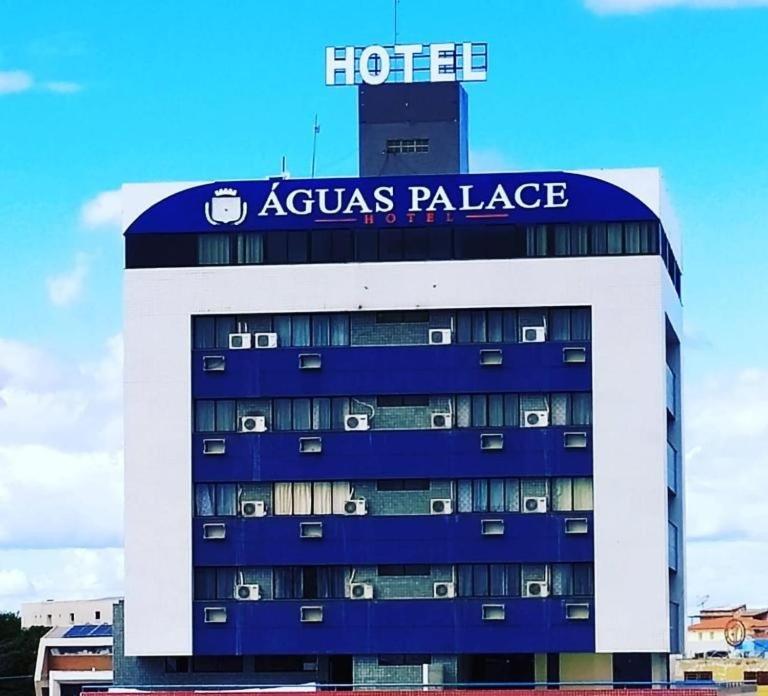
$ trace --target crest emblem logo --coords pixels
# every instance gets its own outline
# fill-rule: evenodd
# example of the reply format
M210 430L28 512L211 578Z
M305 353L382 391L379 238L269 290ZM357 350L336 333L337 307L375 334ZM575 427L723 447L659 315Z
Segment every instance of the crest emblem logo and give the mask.
M210 225L229 224L238 225L243 222L247 214L247 203L243 201L237 194L237 190L232 188L222 188L214 191L214 195L211 200L205 203L205 216Z

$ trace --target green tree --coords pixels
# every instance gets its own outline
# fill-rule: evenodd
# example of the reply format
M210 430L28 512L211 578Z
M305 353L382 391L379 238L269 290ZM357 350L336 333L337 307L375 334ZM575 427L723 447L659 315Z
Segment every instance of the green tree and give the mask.
M20 617L14 613L0 613L0 696L34 696L33 676L39 640L49 629L45 627L33 627L22 630ZM12 679L7 677L21 677Z

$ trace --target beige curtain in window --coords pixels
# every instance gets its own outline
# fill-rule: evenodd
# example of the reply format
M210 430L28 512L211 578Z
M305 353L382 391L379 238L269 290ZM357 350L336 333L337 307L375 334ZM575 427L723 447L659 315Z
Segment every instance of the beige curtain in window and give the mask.
M333 510L332 499L332 482L316 482L313 484L314 508L314 514L319 515L325 515L332 514Z
M351 496L351 491L349 482L342 481L338 481L332 483L332 493L333 499L332 504L333 514L344 514L344 504Z
M293 515L307 515L312 514L312 482L293 482Z
M573 509L584 511L593 509L593 478L581 477L573 479Z
M274 483L274 515L289 515L293 514L293 504L292 483L288 482Z

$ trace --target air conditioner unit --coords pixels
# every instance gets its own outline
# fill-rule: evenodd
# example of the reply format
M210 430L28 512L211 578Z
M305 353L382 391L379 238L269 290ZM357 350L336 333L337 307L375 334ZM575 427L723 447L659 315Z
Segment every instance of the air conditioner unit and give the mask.
M374 591L374 586L370 583L350 583L349 588L349 595L350 599L373 599Z
M523 428L532 428L547 427L549 424L549 412L545 410L532 410L523 412Z
M430 504L430 513L434 515L453 514L452 499L431 499Z
M345 417L344 426L346 431L366 431L370 429L369 419L369 415L348 415Z
M448 429L452 428L452 413L431 413L431 429Z
M522 326L522 343L538 343L546 341L546 326Z
M526 596L533 598L545 597L549 596L549 588L547 582L543 581L527 581L525 586L526 588Z
M357 499L350 499L344 502L344 514L353 516L366 515L367 513L367 504L365 498L359 498Z
M429 329L429 334L428 339L429 345L446 345L452 343L452 333L451 329Z
M240 512L242 517L264 517L267 513L267 507L265 501L259 500L244 500L240 502Z
M239 419L239 431L246 433L256 433L265 432L267 429L265 416L257 415L251 416L244 416Z
M253 333L254 348L259 349L263 349L276 348L278 345L278 337L276 333Z
M256 601L261 599L260 585L256 584L238 584L235 588L235 599L242 601Z
M442 599L445 598L455 598L455 583L451 582L435 582L433 585L433 597Z
M523 497L523 513L547 513L547 497Z
M250 349L252 345L252 335L249 333L231 333L229 336L229 347L231 350Z

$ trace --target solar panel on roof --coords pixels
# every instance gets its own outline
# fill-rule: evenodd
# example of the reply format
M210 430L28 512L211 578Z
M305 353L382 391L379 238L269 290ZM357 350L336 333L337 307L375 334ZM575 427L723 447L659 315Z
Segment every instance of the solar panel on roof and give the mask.
M108 637L112 635L112 626L108 624L101 624L97 625L88 624L84 625L74 625L67 630L63 637L68 638L102 637Z

